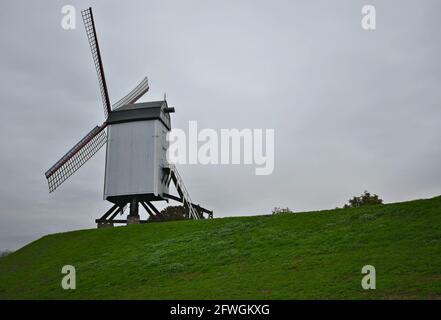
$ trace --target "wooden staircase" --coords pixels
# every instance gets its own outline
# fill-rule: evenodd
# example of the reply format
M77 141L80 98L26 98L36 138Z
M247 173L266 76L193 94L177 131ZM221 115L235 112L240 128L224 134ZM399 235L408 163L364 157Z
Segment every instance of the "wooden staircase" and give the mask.
M179 197L174 196L169 194L163 194L164 197L183 203L184 207L188 210L188 218L197 220L204 218L203 214L206 213L209 219L213 217L213 212L201 207L201 206L194 204L190 197L188 190L186 188L182 178L181 177L174 164L170 164L168 167L164 168L166 172L165 177L167 185L168 187L172 180L174 184L179 195Z

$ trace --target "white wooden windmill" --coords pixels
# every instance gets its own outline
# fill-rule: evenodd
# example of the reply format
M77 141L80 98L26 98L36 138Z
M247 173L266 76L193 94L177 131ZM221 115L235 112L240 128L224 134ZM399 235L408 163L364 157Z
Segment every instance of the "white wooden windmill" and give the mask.
M129 224L146 222L150 220L141 220L138 211L139 203L146 210L150 217L161 220L161 214L151 201L167 201L171 199L183 203L188 219L199 219L204 218L204 214L211 218L212 211L207 210L198 205L193 204L182 180L174 165L168 164L166 156L168 145L166 135L171 129L170 113L174 113L174 108L169 107L166 100L141 103L134 103L149 90L148 78L143 79L136 88L112 106L110 102L96 32L92 8L81 11L86 31L98 77L106 121L103 124L94 128L45 173L49 187L49 192L53 191L76 171L106 144L107 148L106 153L104 192L104 199L113 203L112 207L100 218L96 220L98 227L107 226L112 226L116 223L125 223ZM127 219L114 219L119 214L123 215L126 204L130 204L130 212ZM179 195L176 196L169 194L169 185L172 180Z

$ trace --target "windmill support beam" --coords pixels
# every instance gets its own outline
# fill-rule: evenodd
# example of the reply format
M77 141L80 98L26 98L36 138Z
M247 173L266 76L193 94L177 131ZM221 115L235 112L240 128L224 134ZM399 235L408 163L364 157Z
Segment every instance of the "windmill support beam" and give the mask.
M145 203L156 215L159 219L163 219L163 215L160 212L150 201L146 201Z
M155 216L151 209L148 207L146 203L142 202L140 202L143 207L149 215L149 216L154 218Z
M120 209L116 211L110 216L109 221L113 221L114 219L118 214L119 212L119 214L123 214L124 210L124 207L120 206L119 208Z
M130 212L128 217L127 218L127 224L138 224L140 223L139 208L139 203L135 196L133 197L130 203Z
M116 224L143 224L147 223L163 221L164 219L163 215L160 212L151 202L147 201L139 201L135 198L133 198L130 203L130 210L129 214L126 219L114 219L119 214L123 215L124 211L124 207L128 204L126 203L113 205L103 216L95 220L98 228L112 227ZM141 220L139 214L139 202L149 215L151 219L145 220Z
M183 202L181 197L179 197L169 194L165 193L161 195L163 195L163 197L176 201L181 203Z
M110 208L101 218L101 219L105 219L103 220L107 219L107 217L113 213L118 207L119 206L115 204L115 205Z
M119 206L116 204L110 208L100 219L96 219L95 221L97 224L98 228L107 227L113 227L113 222L111 221L116 215L119 211ZM110 216L112 217L110 219L106 219Z

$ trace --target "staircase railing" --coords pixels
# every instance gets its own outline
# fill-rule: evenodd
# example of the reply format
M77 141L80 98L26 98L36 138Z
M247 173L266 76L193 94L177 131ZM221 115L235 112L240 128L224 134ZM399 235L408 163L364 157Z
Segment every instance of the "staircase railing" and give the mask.
M176 180L176 187L178 190L178 192L181 191L184 205L186 205L189 210L189 214L190 218L197 220L200 218L199 215L193 205L193 203L182 179L174 164L169 164L169 166L171 173L175 176Z

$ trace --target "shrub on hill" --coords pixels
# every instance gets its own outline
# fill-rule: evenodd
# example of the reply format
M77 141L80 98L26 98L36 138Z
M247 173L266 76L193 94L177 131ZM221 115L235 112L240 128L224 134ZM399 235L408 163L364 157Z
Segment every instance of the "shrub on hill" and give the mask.
M353 198L348 201L348 204L345 204L343 208L355 208L363 206L372 205L383 204L383 201L378 195L369 193L368 191L364 191L362 195L358 197L354 196Z
M3 250L5 251L0 251L0 258L4 257L12 253L12 251L8 250Z
M165 208L160 211L162 217L161 218L157 217L150 217L149 220L154 221L164 221L182 220L187 219L188 211L184 206L180 205L176 206L169 206Z
M272 212L273 215L284 214L294 213L287 207L285 208L275 207Z

